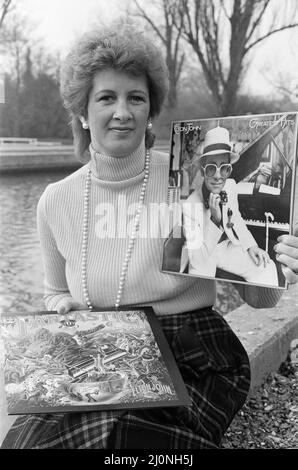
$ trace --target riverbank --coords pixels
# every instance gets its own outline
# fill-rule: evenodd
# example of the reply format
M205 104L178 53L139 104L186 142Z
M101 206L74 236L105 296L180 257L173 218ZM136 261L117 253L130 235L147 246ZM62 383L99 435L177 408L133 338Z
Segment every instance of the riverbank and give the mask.
M74 154L74 150L72 145L64 145L54 144L49 146L43 144L39 145L25 144L4 144L0 146L0 173L3 174L14 172L35 171L41 171L50 169L71 168L79 168L82 164L76 158Z
M76 169L83 165L83 163L78 161L74 154L74 149L73 145L62 145L57 142L41 142L37 141L36 143L30 143L26 144L20 143L4 143L0 145L0 174L8 174L14 172L36 171L57 170L69 168ZM154 149L168 153L169 145L168 141L157 141Z

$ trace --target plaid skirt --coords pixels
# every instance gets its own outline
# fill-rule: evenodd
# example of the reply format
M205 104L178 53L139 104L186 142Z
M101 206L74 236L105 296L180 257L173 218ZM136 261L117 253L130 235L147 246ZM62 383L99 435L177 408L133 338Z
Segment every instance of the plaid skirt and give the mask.
M18 418L8 433L2 445L1 449L43 449L47 448L100 449L217 449L224 434L238 410L243 406L248 393L250 382L250 369L248 356L241 343L222 316L210 307L186 313L162 316L160 320L163 330L174 355L191 399L191 405L168 408L125 410L78 413L66 413L31 415L23 415Z

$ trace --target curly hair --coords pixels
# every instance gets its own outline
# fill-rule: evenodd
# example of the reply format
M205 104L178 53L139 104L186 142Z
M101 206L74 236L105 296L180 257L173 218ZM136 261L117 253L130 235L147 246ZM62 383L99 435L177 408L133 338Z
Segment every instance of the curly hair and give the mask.
M87 117L87 110L89 95L93 85L93 79L96 73L103 70L112 69L126 72L135 76L145 76L148 84L150 101L150 117L154 118L160 113L168 91L168 71L160 50L141 32L135 29L131 24L115 23L112 26L84 34L75 44L66 58L61 70L61 93L65 107L70 115L74 139L75 153L79 160L84 160L84 155L88 150L90 142L90 129L83 129L79 116ZM146 129L145 143L147 148L152 147L154 142L154 134Z

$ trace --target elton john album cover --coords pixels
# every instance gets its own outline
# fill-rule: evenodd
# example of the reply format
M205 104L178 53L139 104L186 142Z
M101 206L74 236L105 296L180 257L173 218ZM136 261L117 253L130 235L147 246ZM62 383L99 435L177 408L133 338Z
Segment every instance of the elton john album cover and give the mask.
M151 308L99 311L74 311L62 316L55 312L40 312L21 314L2 314L0 320L4 375L4 384L8 414L69 412L113 409L187 405L189 401L188 393L155 314Z
M278 260L278 239L281 235L292 234L294 225L298 218L298 195L295 191L297 175L297 112L281 113L180 121L174 121L171 128L170 149L170 165L168 183L168 205L172 221L166 234L162 259L161 271L170 273L283 289L288 287L282 265Z

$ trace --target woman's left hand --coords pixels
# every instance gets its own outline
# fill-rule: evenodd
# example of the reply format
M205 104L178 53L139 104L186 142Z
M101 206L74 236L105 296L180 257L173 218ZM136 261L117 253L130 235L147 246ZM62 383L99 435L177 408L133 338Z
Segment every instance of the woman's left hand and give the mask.
M282 264L282 270L285 277L287 281L291 284L295 284L298 280L298 224L296 224L294 230L294 235L285 235L279 236L277 240L278 244L273 248L277 254L275 259Z

